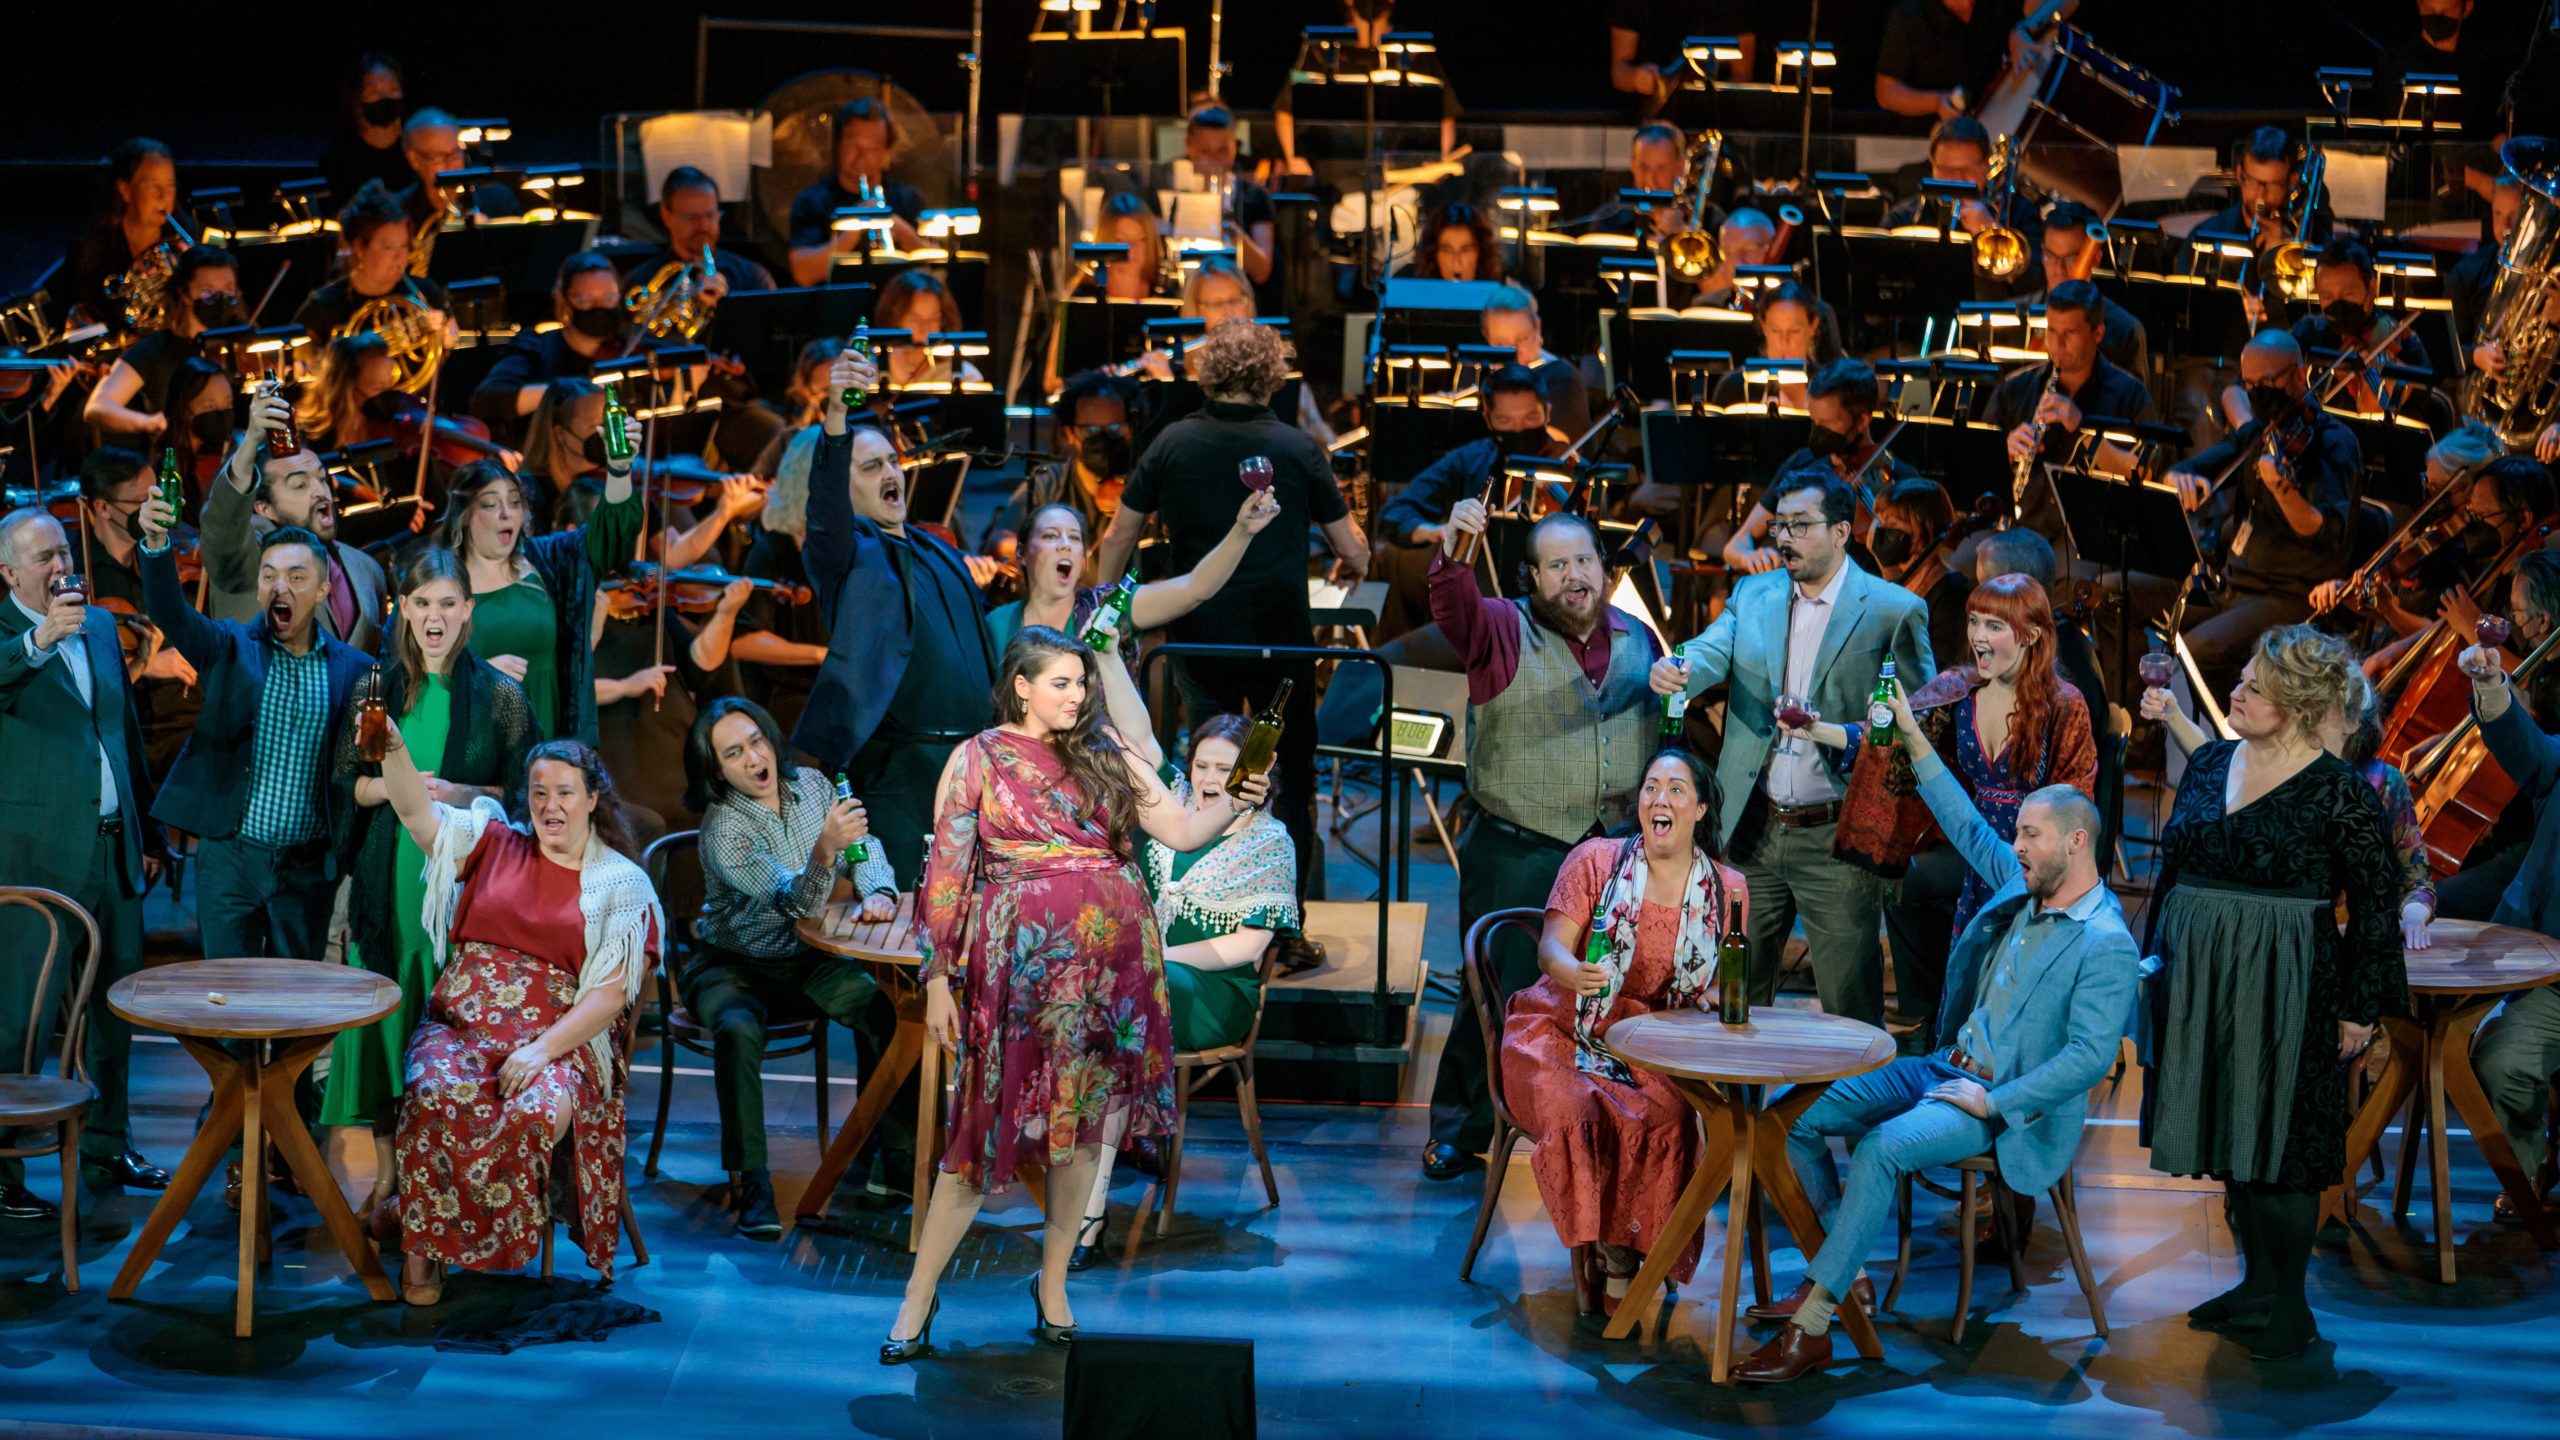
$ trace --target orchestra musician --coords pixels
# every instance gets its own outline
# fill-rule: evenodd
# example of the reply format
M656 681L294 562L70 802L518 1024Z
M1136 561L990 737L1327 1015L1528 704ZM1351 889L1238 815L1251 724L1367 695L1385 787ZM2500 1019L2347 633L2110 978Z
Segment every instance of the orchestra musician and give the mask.
M1770 253L1778 238L1776 224L1760 209L1744 206L1729 211L1717 229L1722 263L1699 284L1692 303L1710 308L1747 309L1751 298L1739 288L1736 273L1739 267L1774 263L1777 258Z
M1884 20L1873 88L1875 103L1892 114L1947 120L1977 108L2005 62L2014 64L2025 48L2021 12L2030 8L2021 0L1900 0ZM2068 18L2076 9L2078 0L2049 0L2035 12Z
M775 477L753 526L741 570L750 579L772 582L749 597L734 626L729 652L737 665L743 694L770 714L785 736L796 730L829 644L827 616L802 593L812 587L804 558L810 474L821 435L815 423L792 434L770 472Z
M518 334L471 394L470 411L501 438L523 434L525 421L541 403L551 381L565 376L585 378L599 360L619 357L625 351L629 317L622 303L618 276L610 259L597 251L579 251L562 260L554 285L554 313L560 324L556 330Z
M1569 440L1578 439L1591 425L1588 397L1580 368L1574 362L1546 349L1536 295L1519 283L1504 283L1487 296L1479 321L1484 344L1513 347L1518 363L1532 371L1544 386L1551 424Z
M2438 914L2449 919L2487 921L2493 919L2510 884L2516 881L2536 838L2537 812L2531 804L2514 803L2503 806L2495 823L2474 842L2460 869L2437 885ZM2560 617L2560 552L2536 549L2522 555L2507 586L2507 616L2512 624L2502 664L2512 665L2551 636ZM2560 728L2560 673L2547 665L2511 688L2533 724L2548 733Z
M150 258L165 241L181 253L187 244L170 233L170 222L176 217L177 183L172 151L158 140L137 136L121 142L109 155L107 205L104 214L80 233L60 265L61 283L50 288L58 311L74 319L83 314L98 318L119 334L127 329L121 305L106 293L110 282L129 274L148 271L158 262Z
M2072 280L2086 279L2103 260L2103 244L2089 232L2100 221L2095 212L2076 200L2058 200L2044 214L2040 258L2046 296ZM2138 378L2149 375L2149 353L2146 330L2141 321L2112 298L2100 292L2103 324L2100 351L2111 364Z
M1127 245L1127 259L1102 261L1074 278L1055 314L1043 379L1043 392L1054 396L1062 386L1067 313L1064 298L1098 296L1108 301L1137 301L1160 295L1168 277L1168 248L1158 220L1145 199L1133 190L1116 190L1106 195L1094 219L1094 243Z
M385 53L367 52L357 56L342 85L343 126L322 152L315 166L333 196L353 197L369 181L377 181L388 191L397 191L415 180L403 143L405 80L399 60Z
M1137 382L1106 370L1091 370L1072 378L1052 403L1051 412L1061 443L1071 446L1066 467L1054 494L1027 494L1027 505L1063 504L1075 510L1084 522L1086 535L1098 537L1116 515L1134 460L1133 432L1140 392Z
M661 183L657 215L667 237L667 247L641 264L633 273L644 278L660 276L677 266L703 267L707 255L712 273L700 280L697 292L705 306L714 306L732 291L768 291L777 287L774 275L755 260L721 244L723 221L722 199L716 180L704 171L689 165L672 168Z
M2444 291L2452 303L2456 334L2467 337L2480 337L2491 289L2500 270L2499 253L2513 233L2523 209L2524 188L2513 174L2501 174L2490 186L2486 239L2457 260L2445 274ZM2482 339L2470 351L2474 367L2492 371L2503 366L2503 349L2493 340Z
M1488 436L1465 443L1436 457L1382 508L1377 521L1381 538L1405 549L1425 547L1436 556L1442 544L1444 526L1455 504L1463 500L1485 498L1503 460L1517 456L1550 458L1564 448L1549 431L1550 412L1543 377L1524 366L1510 363L1492 371L1479 383L1479 400ZM1491 509L1497 501L1485 499Z
M2307 235L2294 234L2304 154L2302 144L2280 126L2267 125L2256 128L2234 146L2228 174L2233 198L2226 206L2197 224L2196 231L2246 236L2253 250L2262 256L2284 241L2295 239L2314 245L2325 243L2334 222L2325 204L2314 210Z
M2156 422L2158 410L2147 385L2106 358L2106 302L2093 282L2072 279L2055 288L2046 300L2045 365L2026 367L2007 377L1985 397L1982 420L2007 434L2005 450L2013 466L2032 454L2042 457L2023 494L2011 492L2017 522L2043 534L2066 558L2072 551L2058 495L2042 465L2065 463L2080 444L2082 426L2091 416L2126 422ZM2094 467L2119 476L2131 471L2135 457L2127 449L2102 440L2092 453Z
M1650 119L1670 106L1678 80L1664 75L1663 59L1676 57L1684 41L1693 36L1731 37L1738 43L1741 57L1724 63L1720 73L1727 79L1746 80L1752 75L1757 57L1757 25L1766 23L1755 6L1740 0L1688 0L1677 4L1658 0L1610 0L1607 16L1610 46L1610 87L1629 96L1636 119Z
M2456 465L2449 482L2469 487L2430 535L2413 537L2409 548L2426 550L2406 575L2373 587L2370 597L2351 591L2347 580L2326 581L2311 592L2315 611L2344 603L2385 623L2396 639L2366 658L2366 674L2379 676L2407 650L2407 642L2439 617L2453 636L2471 635L2482 612L2482 601L2495 604L2505 576L2483 570L2533 528L2560 516L2560 497L2549 469L2528 456L2500 456L2470 460L2482 443L2496 443L2484 427L2465 426L2429 450L2428 470Z
M1372 74L1391 65L1389 58L1379 47L1384 36L1394 30L1394 0L1340 0L1341 23L1350 27L1355 35L1339 49L1336 70L1346 74ZM1312 167L1300 148L1294 117L1294 82L1284 83L1272 103L1274 130L1281 154L1281 172L1285 175L1312 175ZM1454 89L1439 72L1437 55L1409 56L1412 70L1437 76L1441 111L1438 129L1438 155L1445 158L1456 149L1457 118L1462 112Z
M591 380L570 376L553 380L530 425L524 466L514 478L530 499L553 509L580 490L595 491L612 467L605 431L605 397L602 388ZM696 455L669 455L650 460L632 457L634 477L653 488L676 484L701 488L710 509L680 530L671 522L649 536L656 558L679 570L704 558L731 522L753 514L762 504L763 484L756 476L716 473Z
M1790 280L1762 292L1752 314L1760 359L1804 362L1806 380L1780 380L1775 397L1755 393L1755 384L1744 369L1738 366L1719 377L1710 400L1722 408L1756 399L1769 400L1783 408L1804 412L1810 403L1806 388L1811 376L1841 356L1840 327L1833 309L1801 281Z
M467 193L441 182L443 174L465 168L467 158L460 144L460 125L453 115L429 106L411 114L405 124L402 143L411 176L410 183L396 195L413 226L410 272L423 278L429 274L434 249L446 221L461 212L487 216L513 216L522 210L514 191L503 185L488 182Z
M166 327L141 336L128 346L88 397L82 417L102 433L146 445L163 436L169 424L170 382L180 367L203 356L202 332L241 323L245 318L236 266L230 253L218 246L196 245L177 255L169 276Z
M1241 269L1257 285L1269 283L1274 272L1276 210L1266 189L1238 170L1238 151L1234 113L1221 105L1211 104L1194 109L1185 122L1185 154L1195 174L1205 182L1211 177L1220 177L1233 188L1230 204L1232 223L1227 234Z
M326 633L369 655L379 648L389 586L381 564L363 550L336 543L337 517L333 481L318 457L306 445L283 459L267 455L268 434L289 422L291 409L280 397L254 397L248 407L248 426L226 462L220 480L210 484L201 517L201 551L208 581L206 612L216 620L252 622L267 601L260 573L263 538L274 529L293 528L309 535L329 578L318 618Z
M931 354L925 343L929 336L962 331L966 322L949 286L923 267L900 271L880 288L871 319L875 342L885 347L884 385L876 398L884 407L899 390L922 387L946 387L957 383L983 383L983 376L969 359Z
M339 214L340 243L349 258L346 274L312 291L293 316L293 323L303 325L315 343L324 344L349 331L351 318L371 302L396 296L423 311L421 323L432 331L441 331L448 346L459 334L447 311L446 291L438 282L409 273L414 241L408 216L398 198L378 183L368 182Z
M414 458L426 412L422 403L397 389L398 371L385 338L369 329L330 339L321 350L317 377L304 385L294 411L294 429L311 448L324 452L373 440L390 439L400 444L404 454ZM492 458L514 469L522 459L519 453L493 443L476 417L434 416L438 460L443 464L467 463L465 456Z
M233 419L236 391L230 374L210 359L196 356L181 363L171 375L163 405L168 427L158 437L165 452L172 452L190 502L202 501L214 471L228 452L234 436Z
M1994 197L1991 172L1992 137L1980 121L1968 115L1959 115L1940 122L1931 133L1928 150L1929 179L1975 185L1982 193L1959 204L1954 224L1968 234L1979 234L2001 224L2020 230L2034 244L2041 228L2031 203L2018 194ZM1888 212L1888 223L1897 226L1933 222L1929 196L1918 190L1903 198Z
M1461 201L1436 207L1424 218L1411 260L1396 270L1395 277L1465 281L1497 281L1506 279L1506 256L1491 221L1473 206Z
M193 665L146 620L139 562L139 510L157 490L153 465L140 454L115 446L101 446L84 457L80 468L80 527L76 564L90 578L90 605L116 615L125 648L125 668L133 689L148 776L156 785L166 774L192 730L203 703Z
M2391 327L2381 323L2376 309L2377 275L2373 252L2354 238L2336 237L2318 250L2314 274L2317 310L2295 322L2290 331L2306 351L2366 351ZM2401 401L2394 408L2412 408L2400 382L2381 382L2360 370L2339 398L2363 414L2382 414L2386 397ZM2430 364L2423 342L2414 327L2402 333L2388 354L2376 358L2378 362L2396 363L2423 370ZM2253 413L2244 389L2234 384L2222 393L2225 415L2234 428L2247 424Z
M871 203L885 204L891 212L889 243L898 251L911 251L923 245L918 229L924 207L921 192L885 173L903 146L903 137L886 104L868 96L848 100L833 113L834 172L794 195L789 214L789 268L795 286L824 285L836 256L861 250L862 231L834 229L835 211Z
M1766 540L1782 481L1806 471L1828 470L1844 482L1876 458L1880 445L1870 428L1880 394L1874 369L1862 360L1844 356L1814 373L1807 384L1806 407L1812 421L1807 445L1790 455L1777 469L1777 477L1756 501L1722 551L1726 565L1736 573L1758 573L1780 568L1779 550ZM1868 474L1864 485L1870 494L1919 473L1888 451ZM1865 555L1865 535L1874 518L1865 498L1853 496L1857 512L1847 546L1851 558L1873 573L1872 557Z

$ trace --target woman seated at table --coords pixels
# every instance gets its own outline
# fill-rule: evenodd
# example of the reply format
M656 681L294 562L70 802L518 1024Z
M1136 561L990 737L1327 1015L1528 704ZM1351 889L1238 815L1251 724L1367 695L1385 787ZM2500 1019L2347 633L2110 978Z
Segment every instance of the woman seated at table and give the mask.
M1237 814L1217 838L1201 849L1179 852L1150 837L1141 840L1141 863L1161 931L1174 1051L1195 1052L1243 1044L1259 1003L1259 962L1275 937L1299 933L1295 850L1286 828L1265 809ZM1135 687L1108 686L1114 723L1142 759L1154 761L1168 790L1188 810L1226 809L1226 786L1253 722L1235 713L1215 715L1193 729L1188 773L1163 757L1143 709L1128 707ZM1095 1181L1068 1265L1070 1271L1089 1268L1106 1242L1108 1193L1116 1151L1107 1147L1100 1154Z
M612 1035L662 944L664 921L652 885L629 855L629 831L611 780L593 749L575 740L544 741L527 757L526 822L519 827L485 796L462 810L433 800L395 722L381 773L390 805L426 859L424 914L430 952L446 957L426 1014L410 1038L397 1142L405 1301L420 1306L439 1304L447 1266L491 1272L519 1268L538 1257L557 1188L574 1197L584 1253L609 1284L619 1243L628 1056ZM552 1166L565 1138L571 1143L569 1183L555 1188Z
M851 963L812 950L800 940L797 924L824 911L839 877L850 877L863 920L886 921L897 912L897 882L857 799L838 799L826 774L794 763L773 717L751 701L730 695L714 702L695 719L685 753L689 808L703 816L698 844L706 898L694 932L699 945L677 979L687 1009L713 1037L723 1167L737 1178L730 1195L738 1232L753 1238L777 1238L782 1231L766 1161L761 1065L769 1016L818 1016L853 1030L862 1079L872 1077L895 1031L895 1011L870 976ZM911 1096L881 1117L884 1149L913 1156ZM858 863L847 865L847 851L859 841L866 847Z
M1090 552L1082 514L1065 503L1040 506L1030 518L1029 537L1020 554L1024 598L996 608L986 618L996 646L1004 646L1025 625L1043 625L1079 637L1116 588L1118 580L1081 589ZM1232 528L1190 573L1141 585L1132 599L1124 640L1169 624L1217 594L1229 580L1253 538L1278 515L1278 503L1265 491L1247 491Z
M1585 841L1566 857L1549 896L1539 954L1543 978L1512 997L1500 1059L1508 1107L1533 1139L1532 1174L1559 1237L1572 1251L1577 1304L1581 1314L1612 1313L1701 1156L1691 1107L1661 1077L1629 1068L1599 1044L1610 1026L1630 1016L1670 1009L1709 1008L1719 944L1734 911L1748 908L1744 877L1722 861L1716 836L1717 788L1711 769L1684 750L1664 750L1647 766L1637 800L1638 835ZM1683 1282L1693 1275L1701 1245L1694 1235L1673 1266L1672 1277Z
M425 851L399 824L378 765L362 760L359 708L350 706L336 742L331 815L341 829L335 848L351 886L347 910L353 940L347 961L394 979L402 991L401 1008L372 1025L337 1035L319 1123L371 1128L376 1158L373 1187L357 1218L371 1228L394 1194L397 1174L393 1128L409 1038L426 1006L442 958L430 947L423 919ZM484 797L506 804L522 794L524 757L538 738L529 703L519 685L467 650L473 604L460 561L447 549L422 550L400 579L395 657L376 669L382 703L433 767L424 783L433 800L462 807ZM396 1226L396 1209L382 1219Z
M1463 281L1497 281L1505 279L1504 253L1491 223L1476 208L1463 202L1453 202L1434 210L1424 219L1412 259L1395 271L1396 278L1418 278Z

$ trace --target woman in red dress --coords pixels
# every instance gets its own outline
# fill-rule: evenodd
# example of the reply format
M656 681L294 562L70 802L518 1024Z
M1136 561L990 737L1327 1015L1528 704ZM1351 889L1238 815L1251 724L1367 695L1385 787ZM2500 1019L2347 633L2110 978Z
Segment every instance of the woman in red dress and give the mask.
M424 1016L409 1040L396 1144L404 1259L403 1298L415 1306L438 1303L446 1266L488 1271L517 1269L536 1259L557 1193L574 1198L587 1259L609 1284L618 1245L625 1125L621 1091L628 1064L609 1036L637 992L665 928L653 887L628 854L631 835L600 757L580 741L555 740L533 747L525 770L528 824L519 829L490 798L462 810L432 800L393 723L382 773L390 804L427 859L424 922L443 967ZM567 1185L552 1170L563 1138L573 1139Z
M1187 809L1103 721L1102 670L1125 686L1126 672L1053 628L1027 626L1007 645L994 691L1000 723L958 747L944 771L917 921L928 1032L957 1057L949 1131L902 1308L879 1356L888 1365L928 1356L938 1280L990 1189L1007 1185L1021 1166L1045 1169L1042 1266L1032 1286L1037 1338L1061 1346L1075 1333L1065 1289L1066 1270L1102 1144L1170 1133L1173 1110L1170 1022L1159 931L1134 855L1135 830L1177 850L1199 849L1263 800L1260 778L1231 790L1227 805Z
M1745 879L1717 855L1713 771L1684 750L1665 750L1648 765L1637 800L1638 835L1587 840L1568 855L1551 890L1539 954L1544 977L1512 997L1500 1061L1509 1108L1534 1141L1531 1170L1558 1236L1572 1251L1578 1309L1587 1314L1612 1312L1700 1159L1692 1109L1660 1076L1633 1070L1598 1044L1610 1026L1627 1017L1670 1008L1707 1008L1729 908L1747 906ZM1674 1279L1690 1279L1701 1250L1694 1236L1673 1268Z

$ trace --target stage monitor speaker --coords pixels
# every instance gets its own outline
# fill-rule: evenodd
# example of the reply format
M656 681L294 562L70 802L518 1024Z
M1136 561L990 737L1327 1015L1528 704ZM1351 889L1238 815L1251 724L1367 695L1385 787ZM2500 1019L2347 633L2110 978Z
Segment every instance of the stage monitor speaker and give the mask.
M1078 1333L1067 1357L1064 1399L1064 1440L1150 1440L1177 1435L1187 1440L1251 1440L1256 1431L1253 1379L1253 1346L1251 1340L1196 1337L1119 1336Z

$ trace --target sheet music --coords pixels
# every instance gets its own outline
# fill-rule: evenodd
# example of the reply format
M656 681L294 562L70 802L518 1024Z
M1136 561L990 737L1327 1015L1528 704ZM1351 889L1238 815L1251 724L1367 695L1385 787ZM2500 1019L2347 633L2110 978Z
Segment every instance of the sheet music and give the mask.
M752 121L745 111L706 111L673 113L651 117L638 125L648 195L657 195L667 173L688 165L710 174L723 195L744 196L749 189ZM765 122L768 149L770 119Z

